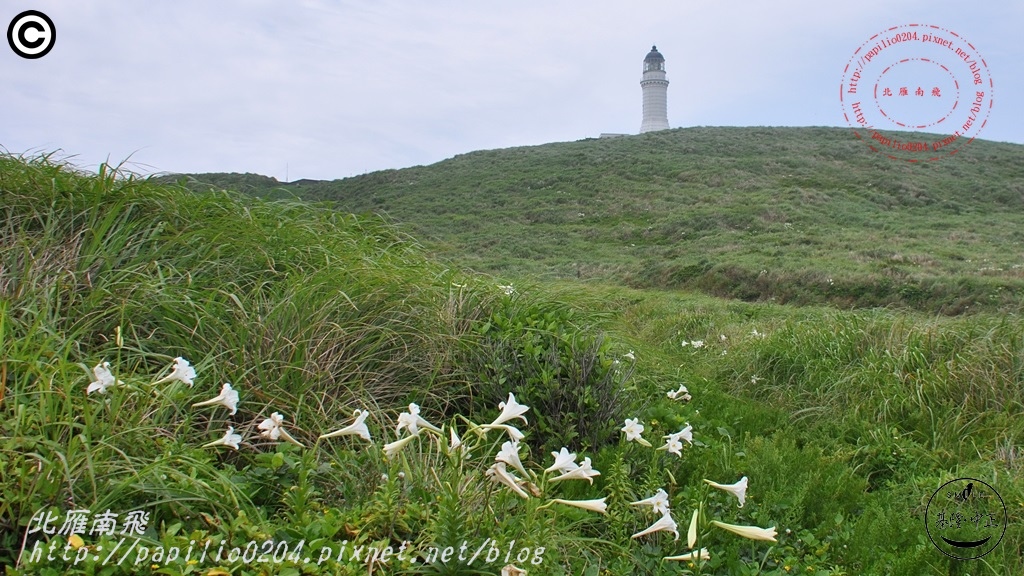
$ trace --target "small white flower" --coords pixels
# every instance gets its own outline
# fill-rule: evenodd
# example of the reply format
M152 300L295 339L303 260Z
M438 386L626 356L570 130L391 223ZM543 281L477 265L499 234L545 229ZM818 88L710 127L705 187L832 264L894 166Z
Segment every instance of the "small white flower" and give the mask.
M755 386L758 382L762 380L762 378L761 378L756 375L752 375L751 380L751 384Z
M766 529L753 526L744 526L728 524L713 520L711 523L716 526L746 538L754 540L760 540L776 542L777 531L774 526Z
M739 507L742 508L745 502L745 495L748 485L748 479L745 475L736 483L728 485L721 484L705 479L704 482L718 489L732 493L739 501Z
M681 384L677 390L671 390L666 393L666 396L670 399L679 400L683 402L688 402L693 399L691 395L690 395L686 386Z
M498 426L504 424L509 421L517 418L522 420L524 424L528 424L526 417L522 415L529 410L528 406L520 404L515 399L514 394L510 392L507 401L499 403L499 408L501 412L497 418L492 422L490 426Z
M193 404L193 407L207 406L216 404L220 404L231 410L230 414L233 415L237 412L237 406L239 402L239 396L237 391L233 389L230 383L224 383L219 395L209 400Z
M505 431L513 441L521 441L525 436L521 431L511 425L503 424L496 425L492 424L490 425L481 425L479 428L483 430L498 429Z
M600 498L602 499L582 500L572 500L552 499L551 502L572 506L600 513L605 515L607 510L606 498Z
M173 372L165 377L155 382L154 385L162 384L178 380L192 387L196 374L195 369L190 365L188 361L181 357L176 357L171 367Z
M419 406L414 403L410 403L408 412L404 412L399 415L396 433L400 433L403 428L407 428L411 435L417 435L420 427L439 433L443 432L438 428L419 416L420 410Z
M690 342L691 346L696 349L703 348L705 344L703 340L695 340Z
M354 411L355 421L351 424L336 431L319 436L319 439L324 439L346 435L355 435L367 441L372 441L368 428L364 422L369 417L369 412L357 409Z
M641 435L644 430L644 426L640 424L638 418L626 419L625 424L621 431L625 433L627 441L636 441L642 445L650 447L651 445L647 440L643 439Z
M405 436L393 442L386 444L383 448L386 458L391 458L414 439L418 437L418 433L413 435Z
M274 412L270 417L265 419L258 425L258 429L261 430L261 436L265 437L271 440L276 441L282 438L300 447L305 447L289 434L283 427L284 418L280 413Z
M646 529L630 536L633 539L659 531L667 531L675 534L675 540L679 540L679 534L677 528L677 524L671 516L669 512L666 511L660 519Z
M523 499L528 499L529 496L519 485L520 480L507 471L505 462L498 461L487 470L485 474L494 480L506 485L510 488Z
M508 465L512 466L526 477L527 473L519 457L518 451L519 447L518 441L506 441L502 446L496 458L496 462L503 462Z
M576 453L569 453L567 447L562 447L560 452L553 452L551 453L555 460L554 464L545 470L544 473L549 473L555 471L559 471L563 473L571 471L579 467L575 462L577 456Z
M669 438L674 436L678 439L686 440L689 444L693 444L692 426L688 422L685 427L678 432L665 436L663 438Z
M727 340L727 336L723 334L720 334L720 341L724 342L725 341Z
M527 576L527 571L516 566L511 564L508 564L501 569L500 576Z
M634 361L636 360L635 355L633 350L629 350L623 357L630 361Z
M115 379L110 370L110 363L105 361L98 364L92 369L96 380L90 383L87 388L87 395L94 392L105 393L108 388L117 384L124 384L119 380Z
M508 296L512 296L515 292L514 286L510 285L499 285L498 287Z
M669 511L670 507L669 498L667 494L663 489L659 489L655 495L651 497L631 503L631 505L637 506L646 505L651 506L654 512L663 515Z
M222 445L230 447L236 450L239 450L239 445L242 440L242 436L238 434L234 433L234 427L229 426L224 436L217 440L204 445L203 447L210 447Z
M657 450L666 450L670 453L672 453L682 457L682 451L683 445L679 440L679 436L674 434L668 436L667 439L666 444Z
M592 468L592 464L590 458L586 457L582 464L575 468L565 472L559 476L550 479L549 482L556 482L566 480L576 479L587 480L591 485L593 482L593 477L601 475L600 473Z

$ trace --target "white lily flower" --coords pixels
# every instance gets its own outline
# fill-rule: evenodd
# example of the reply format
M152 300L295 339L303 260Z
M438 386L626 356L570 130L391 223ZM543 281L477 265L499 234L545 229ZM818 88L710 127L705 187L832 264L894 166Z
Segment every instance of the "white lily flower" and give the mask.
M518 418L522 420L524 424L528 424L527 418L522 415L529 410L529 407L518 403L515 398L513 393L510 392L507 401L499 403L499 408L501 412L497 418L489 426L499 426L513 419Z
M305 447L289 434L283 427L284 417L279 413L275 412L268 418L267 418L258 425L258 429L262 431L260 435L271 440L276 441L282 438L300 447Z
M702 560L710 560L711 557L709 552L706 548L702 548L699 550L690 552L685 554L675 556L665 557L662 560L683 561L687 561L694 562Z
M678 432L668 435L667 435L662 438L670 438L675 437L678 441L678 439L682 439L686 440L689 444L693 444L692 426L688 423L683 429Z
M393 442L386 444L383 448L386 458L391 458L414 439L418 437L418 434L403 437Z
M631 361L635 361L636 360L635 355L633 350L631 350L624 354L624 358Z
M507 470L505 462L498 461L487 470L485 474L494 480L506 485L510 488L523 499L528 499L529 495L519 486L520 479L517 478L509 472Z
M699 508L696 508L693 513L687 534L687 542L688 548L692 548L696 545L697 538L698 518Z
M554 464L545 470L544 473L549 473L554 471L569 472L579 467L575 462L577 456L576 453L570 453L566 447L562 447L560 452L553 452L551 453L555 460Z
M690 401L692 397L688 392L687 386L681 384L677 390L667 392L666 395L669 399L679 400L685 403Z
M720 334L720 341L724 341L723 342L727 340L727 336L723 334Z
M233 432L234 430L233 426L229 426L225 434L222 438L204 445L203 447L208 447L219 446L221 445L230 447L236 450L239 450L239 444L242 440L242 436Z
M679 534L677 528L677 524L671 516L669 512L666 511L660 519L646 529L631 536L633 539L659 531L665 531L675 533L675 540L679 540Z
M183 382L192 388L193 382L196 377L196 370L190 365L188 361L181 357L176 357L171 367L173 372L165 377L155 382L154 385L158 385L177 380Z
M574 500L552 499L551 502L572 506L600 513L605 515L607 510L606 498L600 498L602 499L582 500Z
M713 520L711 523L718 527L734 533L743 537L754 540L761 540L773 542L777 542L776 538L777 534L775 526L766 529L753 526L744 526L728 524Z
M519 441L506 441L502 446L496 458L496 462L503 462L512 466L526 477L527 473L519 457L518 451L519 445Z
M364 421L369 417L369 412L357 409L353 412L356 418L353 423L336 431L322 435L317 439L324 439L346 435L355 435L367 441L372 442L369 430Z
M499 289L500 289L508 296L512 296L515 292L515 288L511 285L498 285Z
M657 449L658 451L665 450L678 456L682 457L682 450L683 446L678 435L674 434L668 436L665 445Z
M651 445L647 440L643 439L641 435L644 430L644 426L640 424L638 418L625 420L625 426L620 430L626 434L626 441L636 441L644 446L650 447Z
M592 464L590 458L586 457L582 464L576 468L566 472L559 476L550 479L549 482L555 482L575 479L586 480L593 485L593 477L601 474L592 468Z
M704 482L716 488L732 493L739 501L739 507L742 508L745 502L745 495L748 485L748 479L745 475L736 483L728 485L721 484L705 479Z
M400 433L403 428L408 428L410 435L417 435L420 427L439 433L442 433L441 429L431 424L420 416L419 417L420 410L419 406L412 402L409 406L409 412L404 412L399 415L396 433Z
M527 576L527 571L516 566L511 564L508 564L501 569L500 576Z
M98 364L92 369L96 380L90 383L87 388L87 395L94 392L105 393L106 389L117 384L124 384L112 375L109 362L104 361Z
M230 414L233 415L237 412L237 405L239 401L239 397L238 392L233 389L229 383L224 383L219 395L209 400L193 404L192 407L210 406L208 405L220 404L226 407L231 411Z
M498 429L507 432L511 440L519 441L525 438L525 435L515 427L507 424L500 424L496 425L493 424L489 425L482 425L478 427L483 430Z
M703 348L705 344L703 340L695 340L690 342L690 344L693 348L698 349Z
M669 513L670 505L668 494L663 489L659 489L654 496L631 503L631 505L637 506L646 505L651 506L655 513L664 514Z

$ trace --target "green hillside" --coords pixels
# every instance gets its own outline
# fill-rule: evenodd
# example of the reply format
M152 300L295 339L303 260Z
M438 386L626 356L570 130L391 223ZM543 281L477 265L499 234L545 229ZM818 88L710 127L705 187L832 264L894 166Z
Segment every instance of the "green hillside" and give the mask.
M892 309L853 310L728 300L676 290L643 289L570 279L538 281L470 273L434 259L417 241L373 216L354 216L328 205L181 189L103 167L94 175L41 158L0 157L0 562L7 574L280 575L455 574L497 576L510 565L541 576L682 575L747 576L1020 575L1024 569L1024 328L1020 316L982 312L951 317ZM147 514L127 536L72 525L73 513L96 520L113 513L123 531L132 512ZM984 559L951 560L937 534L961 543L989 537ZM976 498L943 499L942 487L959 478L977 479ZM171 378L179 357L190 361L196 376ZM519 234L512 225L480 223L494 234ZM636 503L659 495L669 514ZM553 466L563 446L577 462ZM222 398L228 382L238 394L237 405ZM603 145L587 142L546 148Z
M639 287L685 287L734 298L800 303L832 303L841 307L901 304L924 310L957 313L974 309L1019 310L1024 292L1024 146L977 141L953 158L913 166L872 152L848 130L831 128L688 128L613 139L599 139L468 153L428 166L382 171L340 180L283 184L263 177L216 174L193 175L194 182L274 197L292 196L336 202L343 211L385 213L437 253L477 270L555 278L609 279Z

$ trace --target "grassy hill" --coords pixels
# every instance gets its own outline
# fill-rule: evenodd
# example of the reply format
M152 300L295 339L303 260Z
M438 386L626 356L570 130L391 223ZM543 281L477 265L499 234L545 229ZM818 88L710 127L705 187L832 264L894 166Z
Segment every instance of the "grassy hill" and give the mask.
M553 274L543 260L518 256L497 276L467 272L430 254L443 246L450 257L472 262L472 249L432 238L425 246L373 215L354 215L323 204L251 197L276 184L265 177L224 175L217 189L237 181L245 191L193 191L101 168L95 175L47 160L0 156L0 513L0 564L17 574L500 574L507 545L514 565L548 576L665 575L1020 575L1024 566L1024 322L999 300L956 317L889 309L855 310L721 299L692 293L553 278L524 282L522 273ZM964 476L989 483L1005 503L1006 532L986 557L968 562L949 559L932 543L929 500L944 483ZM146 524L104 565L118 535L54 532L72 511L150 514ZM504 180L477 157L546 155L615 142L592 141L467 155L438 165L469 164L484 183ZM595 242L594 254L621 258L621 268L605 267L606 280L641 278L630 249L666 249L638 237L637 247ZM564 446L601 475L557 482L552 455ZM510 392L530 410L513 422L526 436L515 446L504 431L480 427L501 417ZM961 541L979 536L961 505L947 498L942 535ZM664 490L680 537L668 531L641 534L659 520L650 507L630 505ZM975 222L1013 221L1013 211L986 210L1004 200L964 201L960 216ZM876 214L901 214L903 230L914 213L931 222L950 201L931 197L918 206L894 205ZM527 244L536 240L507 221L482 221L477 232ZM845 256L842 251L807 260L787 259L795 278ZM713 522L778 530L774 542L746 539ZM175 356L189 359L198 372L192 384L167 379ZM548 189L503 194L507 200L536 195L554 203L570 189L553 183ZM236 411L207 403L228 382L241 396ZM971 287L954 270L933 280L968 299ZM840 218L822 204L790 201L808 219ZM706 186L705 195L738 212L748 208L734 194ZM260 435L275 412L294 441ZM690 525L708 561L667 560L689 552ZM732 483L746 477L745 502L704 482ZM401 428L415 417L412 404L443 433ZM622 433L626 418L639 420L648 447ZM367 435L320 436L358 423L363 410ZM626 147L685 134L686 130L624 139ZM499 482L498 457L511 462L510 449L523 466L505 466L517 478ZM962 248L1003 254L1015 248L978 241ZM761 229L763 239L797 227L788 219ZM716 253L754 258L756 242ZM389 548L403 556L370 564L366 555ZM1013 286L1009 269L976 279ZM997 514L992 495L972 501L974 509ZM110 389L89 394L107 362ZM830 301L823 286L804 290L808 301ZM228 429L243 436L236 450L221 443ZM638 212L608 199L603 201L622 218ZM872 170L944 170L883 163ZM678 455L666 449L689 425L693 443L681 436ZM453 236L467 232L438 218L438 229ZM430 166L388 174L447 174ZM847 278L869 285L871 270L852 271ZM719 224L707 233L717 239L738 231ZM487 542L484 559L472 565L467 556ZM688 387L688 402L667 396L681 385ZM555 238L537 246L559 255ZM863 226L850 240L868 245ZM1012 186L984 180L988 191ZM999 237L980 223L975 234ZM665 190L647 194L672 202ZM58 525L41 529L49 513ZM445 200L423 192L421 202ZM470 449L457 449L452 432Z
M950 314L977 309L1020 311L1024 290L1024 146L977 141L953 158L913 166L872 152L848 130L829 128L687 128L613 139L599 139L468 153L432 165L376 172L342 180L285 184L253 175L205 174L192 176L192 185L234 189L258 195L333 201L342 211L385 213L436 253L476 270L543 277L614 280L636 287L685 287L739 299L799 303L830 303L843 307L895 304Z

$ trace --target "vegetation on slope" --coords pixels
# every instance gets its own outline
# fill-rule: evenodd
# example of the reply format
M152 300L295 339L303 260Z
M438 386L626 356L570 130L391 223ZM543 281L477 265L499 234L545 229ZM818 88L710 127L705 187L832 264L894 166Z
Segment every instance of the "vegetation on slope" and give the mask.
M1007 576L1024 572L1024 485L1020 454L1024 428L1024 327L1016 316L977 314L959 318L738 302L594 283L532 286L459 273L428 260L414 242L377 218L344 215L327 206L257 200L226 192L196 194L111 172L87 176L48 161L0 158L0 433L0 563L12 565L25 550L18 573L94 573L101 567L58 559L69 536L30 532L40 510L60 515L74 509L151 512L143 547L246 547L249 542L303 542L312 562L254 563L239 558L199 564L129 555L130 573L205 573L214 565L239 574L497 574L505 562L428 561L430 547L495 541L544 552L541 564L524 561L531 574L815 574L961 574L969 565L944 557L929 541L922 518L929 496L949 479L968 475L996 485L1007 507L1008 530L999 545L969 569ZM471 424L491 422L509 391L530 408L520 455L533 485L526 500L486 476L505 435L476 436ZM446 429L442 438L424 433L389 460L380 446L397 438L394 419L412 402L421 405L423 418ZM695 440L679 456L628 442L619 430L626 418L640 418L654 447L689 423ZM549 453L565 446L602 473L588 482L551 482ZM656 520L649 510L628 504L646 497L665 489L682 538L663 532L632 538ZM175 355L191 359L199 372L194 386L157 384ZM707 562L664 561L685 551L690 513L699 507L698 544L712 553ZM408 543L406 561L372 566L350 555L356 546L379 550ZM712 526L710 520L778 529L777 543L745 540ZM318 435L351 424L354 409L368 410L372 445L355 436L318 440ZM285 415L285 427L304 447L260 438L258 425L275 411ZM191 404L213 397L225 381L242 393L238 413ZM95 366L107 360L119 382L103 394L86 394ZM749 477L745 506L702 481L732 482ZM117 538L83 534L83 545L68 556L111 549ZM207 445L230 425L245 437L239 451ZM606 499L606 515L551 502L550 497L572 500ZM29 561L35 543L57 546L57 560ZM468 458L453 450L447 433L453 428L473 447ZM666 397L682 383L694 398L687 404ZM340 561L316 562L324 549Z
M613 280L639 287L682 287L733 298L803 304L830 303L844 308L895 304L949 314L979 309L1020 311L1024 284L1021 215L1024 209L1024 147L977 140L954 158L914 165L872 152L848 130L829 128L684 128L628 137L474 152L427 166L377 172L341 180L291 184L220 174L194 176L194 182L264 195L334 201L345 212L387 214L438 253L471 268L493 273Z

